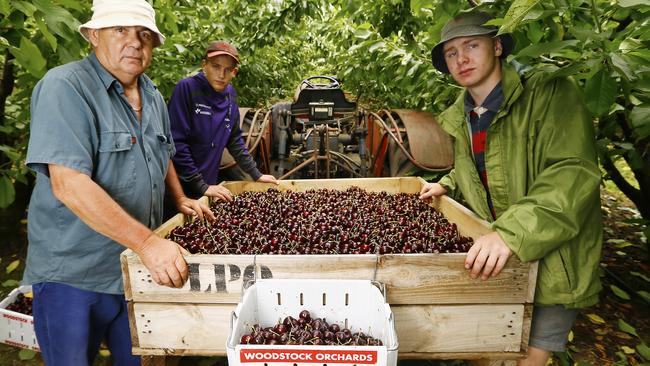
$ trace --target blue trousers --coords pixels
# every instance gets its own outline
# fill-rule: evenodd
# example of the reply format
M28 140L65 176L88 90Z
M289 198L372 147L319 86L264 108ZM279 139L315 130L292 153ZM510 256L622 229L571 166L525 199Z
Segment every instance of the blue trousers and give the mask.
M132 347L126 302L123 295L112 295L77 289L65 284L46 282L33 284L33 310L35 333L46 366L88 366L92 364L97 354L102 340L106 340L115 366L140 366L140 358L131 354Z

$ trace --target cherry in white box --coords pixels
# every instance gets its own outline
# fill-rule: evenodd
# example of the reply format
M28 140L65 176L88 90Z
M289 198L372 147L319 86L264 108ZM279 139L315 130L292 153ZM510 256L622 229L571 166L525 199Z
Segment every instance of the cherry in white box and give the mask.
M398 345L392 313L380 285L367 280L349 280L259 279L245 290L242 300L237 306L232 315L230 332L226 345L229 365L258 366L301 365L333 365L342 366L365 365L396 366ZM319 345L297 344L290 345L268 344L240 344L240 340L243 335L251 332L252 327L257 324L263 327L273 327L288 316L297 317L302 310L308 310L313 318L325 318L329 324L335 323L347 328L353 333L361 332L381 341L381 346L356 345Z
M20 286L12 291L7 297L0 302L0 342L22 348L31 349L35 351L40 351L36 338L34 330L33 320L32 316L5 309L6 307L15 302L19 294L31 293L31 286Z

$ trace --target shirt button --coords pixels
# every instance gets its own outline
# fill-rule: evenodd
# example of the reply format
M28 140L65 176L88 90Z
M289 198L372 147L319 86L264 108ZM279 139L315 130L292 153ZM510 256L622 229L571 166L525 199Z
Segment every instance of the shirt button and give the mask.
M157 184L153 184L153 188L156 189L157 188Z
M151 156L148 156L147 159L150 163L151 160Z

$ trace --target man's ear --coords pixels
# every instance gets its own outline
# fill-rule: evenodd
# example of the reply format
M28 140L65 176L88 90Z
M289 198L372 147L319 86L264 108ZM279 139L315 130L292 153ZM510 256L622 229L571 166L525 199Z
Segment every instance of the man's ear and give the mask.
M503 48L502 44L501 39L500 37L496 37L494 40L494 42L495 56L499 57L501 56L503 52Z
M88 29L86 30L88 38L91 43L93 47L97 47L99 43L99 29Z
M238 68L234 68L232 72L233 77L234 77L236 76L238 72Z

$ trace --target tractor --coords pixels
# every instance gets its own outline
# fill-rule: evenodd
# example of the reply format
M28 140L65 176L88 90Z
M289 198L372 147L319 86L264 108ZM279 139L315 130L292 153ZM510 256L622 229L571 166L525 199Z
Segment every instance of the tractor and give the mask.
M453 162L451 138L442 130L430 113L404 109L369 111L359 108L357 103L348 100L337 79L327 76L312 76L302 81L297 87L293 102L276 104L268 111L246 108L240 108L240 124L247 147L263 173L272 174L281 179L361 178L368 177L405 176L416 170L427 172L443 172L451 169ZM244 177L231 156L225 151L221 164L223 180L242 180Z

